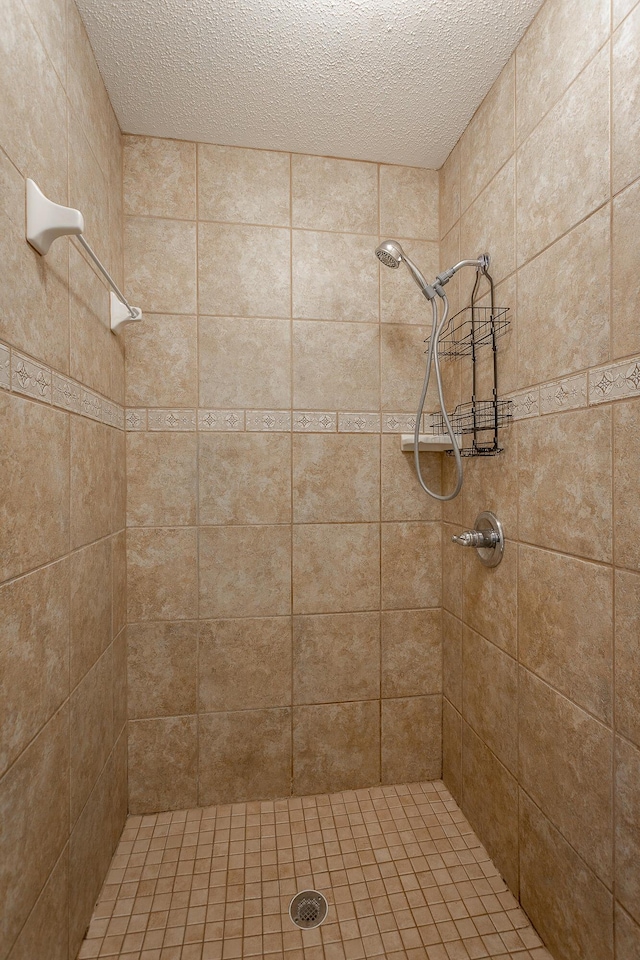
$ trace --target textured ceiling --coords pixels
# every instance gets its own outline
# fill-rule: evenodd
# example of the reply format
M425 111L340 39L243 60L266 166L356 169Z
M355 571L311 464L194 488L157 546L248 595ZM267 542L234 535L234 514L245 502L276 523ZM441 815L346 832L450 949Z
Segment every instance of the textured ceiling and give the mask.
M541 0L249 0L77 0L115 110L124 132L439 168L540 6Z

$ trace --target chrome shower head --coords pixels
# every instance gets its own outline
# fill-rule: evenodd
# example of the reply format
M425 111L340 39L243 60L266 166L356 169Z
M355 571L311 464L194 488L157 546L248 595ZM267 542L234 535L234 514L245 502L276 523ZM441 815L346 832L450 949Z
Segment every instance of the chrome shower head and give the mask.
M428 283L418 268L406 254L397 240L384 240L377 248L375 252L378 259L385 265L392 268L399 268L400 262L404 262L423 294L428 300L432 300L436 295L435 290Z

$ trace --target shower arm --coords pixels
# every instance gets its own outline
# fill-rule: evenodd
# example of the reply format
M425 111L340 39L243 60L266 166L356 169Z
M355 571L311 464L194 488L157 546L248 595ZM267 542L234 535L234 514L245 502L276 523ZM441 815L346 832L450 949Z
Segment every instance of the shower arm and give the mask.
M449 269L439 274L434 282L433 287L438 295L442 298L444 294L443 288L458 271L467 266L475 267L478 272L486 274L490 264L490 255L485 253L474 259L466 259L459 262Z

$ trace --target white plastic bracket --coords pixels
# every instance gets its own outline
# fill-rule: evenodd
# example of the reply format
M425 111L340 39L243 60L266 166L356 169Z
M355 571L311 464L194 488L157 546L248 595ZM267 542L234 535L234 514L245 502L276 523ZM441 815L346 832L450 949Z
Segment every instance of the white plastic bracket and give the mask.
M60 205L49 200L41 191L33 180L27 178L26 185L27 208L26 215L26 239L35 250L42 256L47 254L53 241L62 236L83 234L84 228L84 219L82 213L76 209Z
M112 291L110 294L110 323L112 332L118 332L121 328L130 323L136 323L141 321L143 316L140 308L133 307L132 309L136 315L132 317L126 305L122 303Z

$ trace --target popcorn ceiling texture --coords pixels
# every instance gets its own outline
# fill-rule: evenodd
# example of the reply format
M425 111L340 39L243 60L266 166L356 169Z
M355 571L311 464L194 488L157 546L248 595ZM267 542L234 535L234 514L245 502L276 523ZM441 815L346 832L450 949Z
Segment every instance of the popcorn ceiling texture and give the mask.
M237 0L213 5L207 0L165 0L160 11L153 0L78 0L117 117L124 132L195 141L327 155L439 169L539 7L541 0L407 0L401 4L367 0L283 0L275 5L259 0Z

